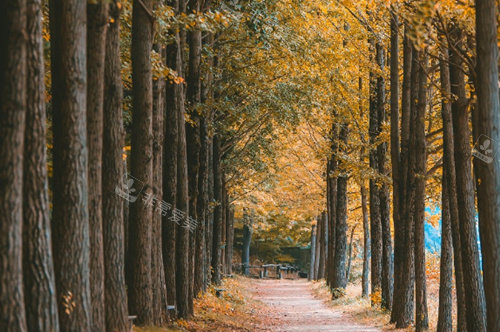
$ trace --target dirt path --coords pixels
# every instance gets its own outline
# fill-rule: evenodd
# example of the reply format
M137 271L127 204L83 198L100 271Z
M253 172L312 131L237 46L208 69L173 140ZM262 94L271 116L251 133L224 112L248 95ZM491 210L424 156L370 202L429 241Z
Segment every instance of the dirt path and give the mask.
M266 320L270 326L263 326L261 330L276 331L322 331L339 332L343 331L372 332L379 332L380 330L355 324L346 316L341 312L327 307L322 300L316 299L312 294L309 283L303 279L298 280L261 280L255 281L252 292L255 297L269 306L269 311L261 314L266 316Z

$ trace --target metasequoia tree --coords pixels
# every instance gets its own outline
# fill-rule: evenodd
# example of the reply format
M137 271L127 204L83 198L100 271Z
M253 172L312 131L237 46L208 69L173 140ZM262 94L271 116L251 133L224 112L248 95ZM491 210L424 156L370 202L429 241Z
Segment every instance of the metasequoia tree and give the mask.
M345 289L347 284L346 271L346 251L347 241L346 237L347 227L347 191L348 179L347 174L343 174L338 177L337 182L336 214L335 229L335 251L333 263L335 267L334 274L332 277L331 287L334 289L339 288ZM346 152L349 128L347 124L342 124L339 134L339 151ZM342 172L347 172L343 168ZM341 163L340 165L341 169L343 166Z
M153 0L143 1L137 0L133 2L132 23L132 37L131 52L132 64L133 100L130 167L131 175L144 184L143 193L139 193L138 199L130 204L129 227L129 244L127 268L129 303L129 309L132 314L137 315L136 323L140 325L147 325L153 323L152 301L151 258L152 222L152 208L147 199L147 195L153 195L152 183L153 167L152 104L153 100L152 85L151 53L152 45L152 22L151 11Z
M461 331L466 329L466 320L465 293L463 279L462 257L460 235L460 225L458 221L458 207L456 185L456 175L455 166L453 129L451 107L451 86L449 72L449 57L448 48L445 43L441 48L440 75L442 100L442 107L441 111L442 115L443 131L443 183L446 182L446 186L442 188L448 191L441 195L447 195L447 199L443 203L443 207L447 202L449 210L452 234L453 248L453 256L455 271L455 285L457 296L457 325Z
M104 82L106 33L108 21L108 4L100 0L95 3L87 3L87 75L88 79L87 86L87 134L89 157L88 165L89 211L90 257L90 281L92 316L92 330L105 330L104 287L104 267L102 221L102 172L103 138L103 120Z
M395 284L391 317L391 321L395 322L397 327L404 327L409 325L413 318L414 270L413 239L413 231L411 221L408 217L408 202L409 190L408 192L409 162L410 126L412 79L411 73L413 65L413 55L412 46L407 33L405 29L405 36L403 42L403 74L401 117L401 148L400 161L401 165L400 182L401 187L400 196L400 208L399 212L401 222L400 231L395 233L395 243L400 241L400 245L395 245Z
M59 318L61 330L68 331L88 331L91 327L91 309L89 265L90 261L88 198L88 157L86 125L86 95L87 91L86 44L86 3L78 1L62 1L54 0L49 2L50 10L52 91L53 123L53 169L54 174L53 197L53 216L52 221L54 260Z
M487 153L486 157L493 157L488 164L476 157L474 161L476 180L477 194L483 263L484 283L486 298L487 327L488 331L500 330L500 257L499 202L500 164L498 151L500 114L498 83L498 69L497 62L498 56L497 33L497 2L489 0L485 1L475 1L476 7L476 43L477 61L476 70L477 112L474 116L474 138L481 145L476 148L479 153ZM490 145L492 150L488 155L487 151ZM484 135L482 141L480 135ZM491 144L491 140L496 143Z
M0 109L2 114L0 122L0 148L4 155L0 159L0 180L2 184L0 191L0 208L2 219L0 223L0 263L2 267L0 274L0 329L7 331L27 331L22 282L22 260L23 190L23 149L26 109L27 105L26 98L26 80L27 76L26 57L27 44L25 35L27 7L25 0L10 2L3 2L0 6L1 29L0 36Z
M42 30L42 6L40 1L28 1L26 10L28 39L26 55L27 67L27 86L26 123L24 144L23 189L23 276L27 326L28 330L49 331L59 331L59 326L55 291L55 283L51 237L48 183L46 138L47 132L47 122L45 100L44 64Z
M123 156L124 136L122 105L123 93L121 75L120 50L120 8L117 2L109 3L109 16L114 20L109 24L106 36L106 46L104 86L105 94L103 124L105 129L103 133L102 181L103 235L104 263L113 262L115 264L104 264L104 273L105 325L107 331L121 331L127 329L129 324L127 315L128 311L126 287L125 282L125 248L124 223L125 219L123 206L124 202L123 198L115 194L117 184L123 183L126 171L124 167Z
M171 206L172 210L176 208L177 192L177 161L179 136L178 131L179 122L178 117L183 108L181 94L183 93L182 86L173 80L166 80L164 136L162 177L163 183L163 200ZM162 251L167 297L167 305L176 305L176 224L169 214L162 217ZM174 30L170 30L173 36L173 41L166 47L166 64L178 72L182 69L182 63L180 49L180 40L179 33ZM178 1L167 2L177 14L179 5Z
M475 213L471 156L470 136L468 106L468 99L466 95L465 76L462 68L464 64L462 57L458 52L463 46L465 36L459 27L454 27L450 34L454 47L450 52L450 80L451 92L455 97L452 103L452 115L456 180L456 190L458 209L458 218L460 225L460 235L462 254L464 285L466 304L467 328L471 330L482 331L486 329L483 284L479 264L479 254L475 221L474 217Z

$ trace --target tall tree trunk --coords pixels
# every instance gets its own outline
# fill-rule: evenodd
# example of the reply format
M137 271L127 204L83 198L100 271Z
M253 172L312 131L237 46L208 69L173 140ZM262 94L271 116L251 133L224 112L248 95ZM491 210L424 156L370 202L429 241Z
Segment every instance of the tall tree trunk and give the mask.
M189 55L187 85L186 101L191 122L186 123L187 154L188 162L189 190L189 203L190 217L197 221L198 185L199 162L200 148L200 117L198 109L201 98L201 30L196 26L187 33L187 37L189 46ZM196 243L196 233L195 229L190 229L190 247L189 253L190 267L189 271L190 275L189 280L189 309L191 315L193 312L194 282L195 278L195 248L200 245ZM188 3L188 12L200 12L200 0L190 0Z
M394 287L393 302L391 316L391 322L395 323L398 322L402 325L408 324L404 316L409 313L403 310L408 307L404 305L409 301L413 302L413 291L409 289L412 270L405 270L405 266L407 266L406 253L410 250L406 238L408 231L408 221L405 217L407 208L407 182L409 157L408 159L410 127L411 89L412 55L411 43L407 34L407 29L406 27L403 43L403 80L401 110L401 144L399 172L399 190L398 209L399 219L395 219L395 228L394 267ZM393 209L397 206L393 204ZM411 296L411 300L406 297Z
M227 226L226 219L226 187L224 173L222 173L222 191L221 212L222 216L221 225L221 256L220 260L221 264L221 274L223 275L227 273L226 268L226 263L225 265L226 259L226 249L227 245L226 240L226 230Z
M189 292L190 282L189 278L193 276L190 272L190 242L189 228L186 223L187 219L190 215L189 204L189 181L186 130L184 100L184 93L181 84L178 99L179 104L178 111L178 144L177 167L177 197L176 208L181 217L177 219L176 234L176 290L178 318L187 318L190 314L190 296ZM178 74L183 75L183 60L182 51L184 44L182 35L183 31L181 31L180 44L180 50L181 54L178 69ZM179 6L181 12L185 12L185 2L181 0Z
M166 287L165 273L163 265L163 257L162 248L159 248L160 252L161 267L160 274L160 279L159 283L161 288L160 294L161 292L161 324L163 325L168 322L170 321L170 314L168 308L168 303Z
M398 276L400 271L396 271L396 266L400 267L401 261L399 260L402 256L396 256L396 252L401 252L402 240L402 231L400 213L400 184L401 178L400 147L399 100L399 20L393 8L391 8L390 63L390 119L391 131L390 135L391 155L391 165L393 189L393 210L394 238L394 247L398 246L398 250L394 249L394 272L395 280ZM391 302L389 308L393 308ZM398 261L396 265L396 258Z
M213 228L212 258L211 262L212 272L212 283L218 285L221 281L221 239L222 217L222 191L223 193L222 184L221 157L221 147L220 138L217 134L213 139L213 175L214 179L213 181L214 199L217 204L214 211Z
M370 235L367 202L367 196L365 184L365 179L362 175L359 180L362 213L363 223L363 258L362 281L362 297L368 297L369 293L369 275L370 253ZM365 148L361 148L360 153L360 161L363 165L365 162ZM363 81L361 76L358 81L358 91L361 96L363 89ZM364 110L361 99L360 97L359 108L360 114L363 114Z
M27 48L26 25L27 21L26 17L27 9L25 0L3 1L0 5L0 141L0 150L2 154L0 161L0 220L0 284L0 330L7 331L27 331L23 289L22 243L23 239L22 229L23 217L23 150L26 112L27 80L26 53Z
M23 218L23 149L25 128L27 91L26 86L27 78L26 55L27 47L26 24L27 5L25 0L2 2L0 6L0 149L2 153L0 160L0 216L0 269L0 330L9 331L23 331L27 330L23 289L22 232Z
M315 255L316 239L316 225L312 225L311 231L310 250L310 262L308 278L309 281L314 280L315 280L314 271L315 259L316 259Z
M361 190L361 198L363 221L363 259L362 282L362 297L368 297L369 291L369 269L370 243L369 222L368 218L367 197L366 188L363 179L360 186Z
M330 217L328 212L331 208L330 185L329 176L328 176L330 168L330 159L328 159L326 166L326 201L327 221L329 234L328 235L331 240L332 236L332 230L330 226ZM332 272L333 258L330 246L331 241L329 241L328 246L328 254L326 258L326 269L325 274L326 284L331 287Z
M320 279L319 274L320 260L321 242L320 240L323 226L319 215L316 218L317 227L316 238L316 247L315 258L316 256L314 270L315 280L319 280Z
M353 240L354 232L356 228L356 225L354 225L354 226L351 230L349 243L348 248L348 259L346 273L346 283L348 283L350 278L351 267L352 259L352 252Z
M500 163L498 147L500 140L499 128L500 124L500 114L498 76L497 15L497 3L492 0L476 1L476 38L477 50L476 85L478 105L474 123L474 131L475 141L479 141L485 148L488 138L496 142L491 146L492 152L490 156L495 157L491 163L485 163L476 157L474 162L478 195L479 224L480 228L484 276L484 284L486 296L487 314L487 323L488 331L500 331L500 201ZM485 139L481 141L481 134Z
M347 227L347 188L348 180L345 167L346 166L340 165L343 174L339 175L337 182L336 216L335 243L335 253L334 258L335 274L334 274L331 286L334 289L345 289L347 284L345 266L346 268L346 251L347 241L346 237ZM339 150L346 154L348 131L348 126L345 122L341 127L339 135ZM334 296L339 293L334 292Z
M196 296L202 291L206 290L208 282L208 273L209 259L207 243L208 222L209 214L209 198L208 185L209 163L209 135L208 128L211 115L211 111L205 111L200 117L199 133L200 141L199 166L198 183L198 200L197 204L198 226L196 230L195 276L194 285L194 295ZM200 68L200 102L205 103L210 96L210 91L212 83L211 69L212 63L212 58L205 59L205 64L209 69L202 72ZM208 0L200 10L209 11L210 3ZM207 33L205 36L206 43L211 43L211 34ZM200 53L203 46L203 38L200 33ZM200 61L203 60L200 54Z
M87 75L88 79L87 86L87 135L89 159L88 163L89 211L90 257L90 278L92 321L92 330L101 331L105 329L104 280L103 236L102 231L102 178L103 124L104 80L106 33L108 21L108 4L103 1L89 2L87 6Z
M392 238L390 226L390 198L388 185L384 183L378 188L382 239L382 278L381 282L382 290L382 307L390 310L392 305L393 285L392 242ZM377 132L381 133L383 125L386 121L385 102L385 80L383 76L377 77L377 89L378 127ZM378 171L382 175L387 175L386 163L387 143L382 143L377 146ZM377 42L376 53L378 66L383 73L385 66L385 54L383 46Z
M326 217L327 217L325 212L323 212L319 218L319 222L321 223L320 246L319 256L318 279L322 279L325 278L325 270L326 265L327 247L328 243L327 236L328 232L327 225Z
M464 331L467 329L466 322L466 305L465 292L463 280L463 274L461 244L460 236L461 236L458 211L454 149L453 124L452 125L451 102L452 98L451 93L448 50L446 46L441 48L442 59L440 65L440 70L441 90L443 95L442 110L443 134L443 157L444 161L443 170L446 181L447 196L448 200L453 244L453 255L455 270L455 283L457 303L457 327L458 331Z
M233 251L234 229L234 210L227 202L226 211L227 211L226 216L227 225L226 232L226 260L227 274L230 275L232 274L232 261ZM228 201L227 193L226 195L226 201Z
M209 138L208 147L208 201L210 205L208 211L208 215L206 225L207 230L206 233L206 240L207 256L206 260L207 264L206 275L206 279L207 285L212 282L212 271L213 247L213 242L214 238L213 234L214 222L214 214L215 210L213 204L215 200L214 183L214 170L213 172L214 164L213 156L214 148L214 141L213 136Z
M446 170L445 168L442 180L442 198L441 211L442 215L441 222L441 246L440 269L439 305L438 321L437 332L450 332L453 330L452 317L452 278L453 258L452 237L448 188L447 181Z
M382 234L380 210L379 189L375 179L370 179L369 189L370 188L369 196L370 202L370 220L371 242L371 292L374 294L381 292L382 274ZM378 101L377 94L378 80L373 73L370 73L370 98L369 121L369 128L370 144L375 144L379 133L378 116ZM370 152L370 167L375 171L379 170L378 155L376 149L372 149Z
M163 135L164 131L163 126L164 110L165 112L164 104L165 82L161 77L153 81L153 194L155 198L153 203L152 225L151 272L153 299L152 303L153 315L153 321L156 326L161 326L163 314L162 298L165 285L161 283L163 267L162 250L162 213L165 209L160 200L163 196L162 179L162 171L163 147L164 139ZM162 49L157 50L161 55Z
M130 169L132 175L144 183L144 191L142 196L130 205L129 228L131 236L129 237L128 278L129 306L130 313L138 316L135 322L138 326L153 324L151 265L152 219L152 206L148 199L148 195L153 195L152 185L153 165L152 103L153 99L152 86L152 72L150 55L152 47L152 24L150 14L153 2L152 0L134 0L132 16L132 42L131 51L132 63L133 101Z
M414 53L418 54L414 59L414 66L418 67L418 93L416 101L416 111L412 115L412 124L414 125L415 133L414 153L415 153L414 181L416 189L414 204L415 250L415 293L416 311L415 315L416 319L415 325L417 331L424 331L428 329L428 316L427 303L426 280L425 249L425 235L424 231L425 215L425 194L426 162L427 158L426 149L425 122L425 114L427 106L427 57L426 50Z
M327 184L327 205L328 227L328 249L327 272L327 279L328 285L332 285L335 273L335 266L334 262L335 250L335 232L337 197L337 176L335 175L338 165L336 153L337 155L338 150L337 135L338 137L337 123L333 121L331 131L331 154L327 163L327 176L326 180Z
M125 264L125 279L127 283L127 269L129 253L129 228L130 204L129 199L124 200L123 205L124 230L124 242ZM128 157L123 159L123 163L124 179L122 179L122 182L125 183L125 177L128 177L129 169L129 164L127 161ZM123 97L123 89L122 91L122 99ZM122 84L122 90L123 88L123 82Z
M450 55L450 73L451 91L456 97L452 104L452 115L454 138L454 154L456 166L456 186L457 192L458 214L460 225L464 283L466 301L467 329L471 331L486 331L486 317L483 286L479 263L479 257L475 217L474 183L472 178L470 136L468 108L468 100L466 94L464 75L462 69L463 63L461 55L451 50ZM464 34L457 28L452 31L452 37L455 43L454 47L459 49L462 47Z
M413 119L416 112L414 102L417 98L418 72L418 54L414 51L409 38L405 34L405 40L404 51L407 56L404 61L405 63L405 74L403 86L402 129L402 150L401 155L403 179L402 183L404 187L401 192L402 198L400 202L402 206L401 212L402 220L405 220L404 231L404 249L402 253L402 260L400 294L399 295L400 301L397 305L393 302L393 308L396 308L397 312L395 316L396 328L405 328L409 326L413 320L414 310L415 259L414 254L414 214L415 208L414 204L416 192L415 183L415 142L416 138ZM405 62L409 60L410 66Z
M245 275L249 275L250 255L250 248L252 232L252 228L251 224L244 223L243 234L242 258L242 261L243 271Z
M212 138L208 131L209 126L212 124L213 110L208 110L203 116L200 123L200 137L201 141L199 182L201 187L203 181L203 189L200 188L200 197L203 199L199 205L199 211L204 211L204 229L199 229L198 233L204 233L204 252L203 289L206 290L210 279L211 251L213 238L211 234L213 219L213 211L209 203L213 201L213 172L211 171L213 166L212 157ZM212 90L214 57L210 56L205 58L204 66L212 69L203 71L204 75L202 82L202 94L201 92L202 103L205 103L213 98L213 88ZM213 34L208 31L203 39L202 37L202 47L213 47ZM204 10L207 11L210 9L210 1L206 1Z
M197 296L200 292L205 290L206 282L207 259L206 234L207 230L206 223L208 216L208 162L208 129L206 117L204 115L200 120L200 152L199 161L200 163L198 181L198 196L197 209L198 222L196 230L195 276L194 285L194 295Z
M103 133L102 186L103 198L102 202L103 212L103 236L105 269L105 315L107 331L124 331L130 327L127 316L127 298L124 267L125 263L124 248L125 243L124 226L123 198L115 194L117 184L122 183L126 172L125 165L123 161L124 131L122 109L122 101L123 95L121 75L120 46L120 10L116 2L111 2L109 10L110 16L114 21L109 23L107 34L105 66L105 92L103 125L105 129Z
M52 223L54 260L60 327L62 331L87 331L91 329L91 307L89 272L90 255L89 236L88 197L88 152L86 144L86 94L87 90L86 59L86 3L74 0L66 1L50 0L52 97L53 113L53 132L54 136L53 161L54 186L53 193L53 219Z
M27 70L27 97L24 145L23 204L23 251L23 265L24 295L26 311L27 329L34 331L59 331L59 327L55 289L55 282L51 238L47 166L46 135L45 81L42 29L42 5L40 1L31 0L27 2Z
M179 135L178 130L179 122L178 118L180 113L181 104L182 85L174 83L170 80L166 80L165 113L164 129L165 131L164 139L163 170L163 198L166 203L170 204L172 211L176 208L177 190L177 164ZM163 217L162 226L162 251L167 293L167 305L176 305L176 224L170 213ZM166 62L168 67L175 69L178 73L182 71L182 66L180 50L180 42L179 33L175 31L170 31L174 37L174 41L167 46ZM179 5L177 0L167 2L171 6L177 14Z

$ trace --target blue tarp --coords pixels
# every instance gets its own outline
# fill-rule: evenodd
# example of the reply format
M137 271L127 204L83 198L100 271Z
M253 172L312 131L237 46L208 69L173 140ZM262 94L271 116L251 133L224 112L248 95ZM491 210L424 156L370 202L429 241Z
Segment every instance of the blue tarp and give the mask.
M440 254L441 244L441 220L440 218L438 227L435 227L426 221L424 226L425 236L425 244L427 252L436 253ZM482 264L481 255L480 241L479 237L478 218L476 214L476 230L478 237L477 241L478 243L480 260L480 264ZM441 210L438 208L433 209L429 208L426 208L426 212L430 215L441 215Z

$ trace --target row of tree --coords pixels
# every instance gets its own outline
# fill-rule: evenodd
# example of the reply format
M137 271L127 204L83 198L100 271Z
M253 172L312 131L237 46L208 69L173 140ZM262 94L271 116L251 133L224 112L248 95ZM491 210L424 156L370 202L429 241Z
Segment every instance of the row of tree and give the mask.
M495 331L500 328L498 299L500 287L499 256L498 176L499 172L498 146L499 104L498 84L497 7L495 1L476 1L475 31L451 13L445 13L446 3L439 9L424 1L410 4L394 3L386 13L389 22L388 31L381 31L374 25L382 18L369 11L349 11L367 31L373 67L369 72L368 133L360 133L361 141L368 143L360 149L361 159L369 158L371 174L353 178L360 183L364 232L363 294L368 295L368 269L371 268L371 287L372 301L380 297L382 307L391 310L391 320L399 328L405 328L414 322L418 332L429 328L427 301L424 226L426 215L426 185L437 170L442 168L442 230L439 313L438 331L453 330L452 313L452 274L454 270L458 316L458 331ZM325 263L320 253L318 278L324 276L334 295L338 297L346 286L346 239L347 235L346 184L350 170L342 165L346 159L349 128L359 129L356 122L349 126L344 118L338 117L331 130L331 154L327 163L327 223L319 219L317 225L320 248L315 251L322 253L327 239L327 259ZM392 237L389 183L392 177L392 217L394 228L394 252ZM479 217L482 267L475 218L477 213ZM384 137L386 110L390 110L390 128ZM385 83L385 62L389 62L389 84ZM365 179L369 179L368 210ZM390 143L390 164L387 163L387 143ZM365 77L359 77L360 92ZM441 152L443 156L436 160L435 155ZM436 147L435 141L442 141L441 145ZM368 154L363 150L368 145ZM472 150L471 137L475 145Z
M151 0L82 2L78 1L50 1L48 8L38 0L15 0L1 4L0 101L1 106L0 135L1 200L0 245L0 331L125 331L129 329L129 314L137 316L135 325L161 325L172 319L190 317L193 313L193 299L206 290L209 283L219 284L223 275L231 273L234 211L229 198L224 160L228 158L228 153L242 138L227 139L222 133L224 115L215 108L200 105L213 103L217 59L216 55L202 56L214 47L216 23L226 23L221 13L210 12L210 1L171 1L164 3ZM122 75L129 58L131 62L131 79ZM210 27L203 27L205 20L213 20ZM50 62L49 71L44 70L46 62ZM130 144L130 157L125 146Z

